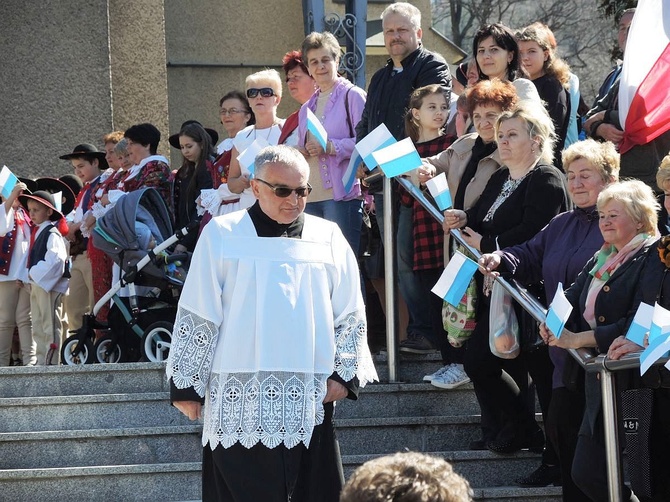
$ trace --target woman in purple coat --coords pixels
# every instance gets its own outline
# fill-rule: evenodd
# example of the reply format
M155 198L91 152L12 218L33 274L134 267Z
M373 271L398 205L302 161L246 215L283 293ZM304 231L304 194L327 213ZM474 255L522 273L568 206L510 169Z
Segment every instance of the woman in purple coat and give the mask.
M605 187L618 179L619 165L619 156L613 144L587 140L573 144L563 152L563 164L567 174L568 193L576 209L557 215L537 236L522 244L510 247L482 256L479 262L481 270L489 273L508 272L524 283L532 283L543 280L548 301L552 299L560 282L566 290L572 284L587 262L602 247L603 238L598 226L597 197ZM576 381L575 375L580 370L572 366L574 362L566 350L556 347L549 347L549 354L554 365L552 393L545 424L547 435L559 456L560 466L548 465L545 457L541 466L530 475L519 480L520 484L530 486L545 485L562 477L563 485L563 499L569 501L589 500L573 483L570 475L577 437L584 410L584 389Z

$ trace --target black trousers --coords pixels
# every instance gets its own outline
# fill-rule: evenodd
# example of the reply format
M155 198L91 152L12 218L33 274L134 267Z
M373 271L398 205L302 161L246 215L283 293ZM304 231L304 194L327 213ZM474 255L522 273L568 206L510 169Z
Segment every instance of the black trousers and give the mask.
M571 473L578 435L584 412L585 399L583 390L574 391L564 387L553 389L548 415L545 425L545 430L550 443L558 454L562 478L562 497L565 502L588 502L591 500L573 482Z
M333 403L324 404L325 414L324 423L315 427L309 447L300 444L292 448L286 448L283 444L271 449L259 443L248 449L238 442L228 449L218 445L213 451L207 444L203 450L202 501L208 502L337 502L344 480L339 447L335 437L332 419L333 415Z
M484 440L491 441L504 431L505 434L531 434L537 430L538 426L534 418L534 410L529 407L528 371L522 357L507 360L496 357L491 352L489 345L489 319L487 314L478 316L477 326L466 345L464 360L464 369L472 381L481 411L481 422Z

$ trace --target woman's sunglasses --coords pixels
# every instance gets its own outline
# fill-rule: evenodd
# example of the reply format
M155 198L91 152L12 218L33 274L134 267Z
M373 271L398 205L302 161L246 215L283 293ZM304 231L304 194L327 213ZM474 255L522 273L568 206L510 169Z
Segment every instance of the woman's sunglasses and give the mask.
M305 197L310 194L312 190L312 186L308 183L305 187L292 188L280 186L276 186L269 183L264 180L259 178L254 178L258 181L264 184L270 188L278 198L285 198L291 195L295 191L296 195L301 198Z
M251 88L247 89L246 94L248 98L256 98L259 94L264 98L272 97L276 94L273 89L269 87L262 88Z

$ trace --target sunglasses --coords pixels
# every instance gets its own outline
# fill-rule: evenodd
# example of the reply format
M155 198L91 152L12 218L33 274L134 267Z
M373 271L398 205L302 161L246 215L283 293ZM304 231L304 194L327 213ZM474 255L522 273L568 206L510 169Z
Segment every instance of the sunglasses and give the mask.
M280 186L276 186L269 183L264 180L259 178L254 178L258 181L264 184L270 188L278 198L285 198L289 196L294 192L295 192L297 196L301 198L305 197L311 193L313 188L308 182L306 187L291 188Z
M275 95L275 93L273 89L269 87L262 88L251 88L247 89L246 94L248 98L256 98L260 94L261 97L266 98L271 97Z

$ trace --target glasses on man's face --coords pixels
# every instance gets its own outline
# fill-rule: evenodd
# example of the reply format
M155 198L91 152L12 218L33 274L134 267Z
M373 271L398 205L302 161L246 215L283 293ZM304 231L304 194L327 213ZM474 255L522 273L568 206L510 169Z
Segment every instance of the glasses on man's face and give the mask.
M224 116L228 115L232 116L233 115L238 114L249 113L245 110L242 110L234 108L227 109L225 108L220 108L220 115Z
M312 190L312 186L308 183L303 187L293 188L281 186L276 186L269 183L264 180L259 178L254 178L258 181L264 184L270 188L278 198L285 198L289 196L294 192L295 192L297 196L301 198L305 197L310 194Z
M251 88L247 89L246 94L248 98L256 98L260 94L261 97L266 98L271 97L275 95L275 93L273 89L269 87L262 88Z

